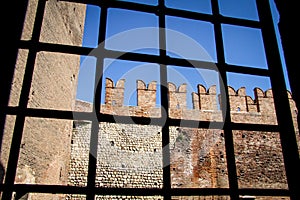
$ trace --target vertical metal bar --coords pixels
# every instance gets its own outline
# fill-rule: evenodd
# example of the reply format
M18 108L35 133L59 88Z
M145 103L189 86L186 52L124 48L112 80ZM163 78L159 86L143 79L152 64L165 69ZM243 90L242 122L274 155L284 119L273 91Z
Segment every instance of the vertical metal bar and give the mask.
M103 55L105 43L105 37L107 25L106 20L107 22L107 6L101 7L101 12L99 22L99 33L98 40L99 46L93 51L96 51L95 56L96 54L97 60L95 78L94 88L93 108L93 112L95 112L95 119L93 119L92 123L90 143L89 162L88 177L88 181L87 185L88 189L87 200L95 200L95 194L94 190L95 186L95 182L97 174L97 164L98 140L100 132L99 127L99 121L101 121L100 115L101 101L102 80L104 60L105 55Z
M270 72L270 76L273 94L276 113L280 134L282 149L288 185L291 197L292 200L299 200L300 198L299 182L300 178L300 163L298 150L291 112L289 104L282 66L274 28L272 18L270 6L268 0L256 0L257 4L260 21L262 24L262 33L264 45L265 48L268 66Z
M161 93L160 91L161 99L161 111L162 121L166 120L165 121L165 124L162 125L162 144L163 152L162 150L163 168L163 189L164 199L166 200L170 200L171 198L170 193L171 187L170 166L170 146L169 125L169 115L168 110L169 106L168 99L167 76L167 69L165 65L160 65L160 69L161 89Z
M299 8L295 1L272 0L276 2L275 3L280 15L280 20L278 25L281 38L287 71L291 88L292 94L298 110L300 110L300 82L298 70L297 65L299 64L298 51L294 50L298 48L299 41L299 37L300 33L299 28L295 24L291 23L294 20ZM300 130L300 114L297 115L298 130Z
M12 83L14 74L15 66L18 54L18 43L21 38L23 27L25 21L25 17L28 4L28 0L20 1L17 0L9 2L9 6L11 11L6 13L6 18L10 20L6 22L11 26L6 26L6 30L4 33L7 46L5 44L2 51L2 55L4 59L2 59L2 66L6 66L1 68L0 79L0 92L1 96L0 101L0 152L2 149L2 143L4 131L4 127L6 116L5 112L3 112L4 107L8 106Z
M94 199L95 191L94 193L95 181L96 174L97 160L97 150L98 140L99 124L97 120L93 120L92 123L90 141L89 162L88 166L88 170L87 185L88 191L86 199L88 200L92 200Z
M161 111L162 121L165 120L165 124L162 125L162 144L163 152L162 150L163 168L163 190L164 200L170 200L171 198L170 192L171 188L170 169L170 149L169 145L170 141L169 132L169 122L168 124L169 114L168 110L169 106L168 98L167 77L167 66L160 63L160 79L161 85L160 83L161 91L160 89L161 103ZM165 14L165 10L164 0L159 0L158 8L159 24L159 47L160 57L163 62L167 58L166 53L166 31Z
M12 194L17 167L19 157L21 140L22 140L23 130L25 123L26 115L21 111L27 108L32 79L33 77L34 68L36 57L36 53L37 53L36 49L30 49L27 60L22 88L19 103L19 109L20 113L17 115L14 129L11 147L8 163L7 171L5 179L5 183L9 189L3 192L2 199L7 200L12 198ZM38 43L40 35L43 18L46 2L45 0L40 0L38 3L32 37L32 42Z
M220 15L219 10L218 0L212 0L212 5L214 20L214 28L216 44L217 56L218 67L220 75L220 80L219 82L221 90L220 89L221 95L221 102L222 116L224 121L224 125L223 129L224 131L225 145L227 165L230 191L230 195L231 199L239 199L238 188L237 176L235 160L234 149L233 135L232 130L230 126L231 122L230 112L230 108L228 92L227 78L225 68L224 70L226 64L225 59L223 41L221 24L219 20L218 20Z

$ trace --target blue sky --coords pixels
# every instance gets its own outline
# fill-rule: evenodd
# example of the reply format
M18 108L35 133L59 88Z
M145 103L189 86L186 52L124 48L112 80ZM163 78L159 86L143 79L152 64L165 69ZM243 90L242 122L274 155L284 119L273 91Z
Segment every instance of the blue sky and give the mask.
M158 27L158 17L153 14L147 14L140 12L121 9L110 8L108 11L108 23L105 48L115 50L158 55L159 51L158 36L158 30L152 27ZM183 58L216 62L217 58L214 37L213 24L206 22L193 20L170 16L166 16L166 22L167 54L172 57ZM256 29L223 24L222 28L224 43L226 63L230 64L248 66L267 69L266 59L260 30ZM137 79L141 79L147 84L152 81L159 81L159 64L105 59L103 78L109 77L115 82L122 78L126 78L125 87L125 94L124 105L136 105L136 98L135 88ZM183 83L187 83L188 89L187 98L188 106L191 107L191 92L196 91L197 84L202 84L208 88L212 85L219 85L218 80L218 74L211 70L186 69L182 67L168 66L168 81L174 83L178 86ZM82 57L78 83L77 98L86 101L92 102L96 59L89 57ZM219 5L221 14L227 16L254 20L258 20L258 16L254 0L219 0ZM254 87L259 87L265 90L271 88L269 78L232 73L228 73L228 79L229 85L237 89L243 86L246 87L248 95L252 96ZM83 46L90 47L95 47L99 44L97 43L99 22L98 20L101 10L98 6L88 6L87 8ZM164 4L168 7L210 14L211 10L210 0L166 0ZM278 22L279 17L273 1L274 0L270 0L275 24ZM157 4L157 0L126 0L129 1L153 5ZM160 104L159 95L156 103ZM282 56L283 67L285 65L284 61ZM280 44L279 46L282 54L282 50ZM287 87L289 90L289 85L287 82Z

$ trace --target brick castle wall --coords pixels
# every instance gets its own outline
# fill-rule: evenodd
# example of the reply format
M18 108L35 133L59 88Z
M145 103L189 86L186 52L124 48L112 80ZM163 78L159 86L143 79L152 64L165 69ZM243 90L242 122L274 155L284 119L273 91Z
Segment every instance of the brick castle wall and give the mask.
M111 123L101 122L99 126L99 133L97 163L96 185L100 187L125 187L162 188L162 150L161 127L149 125ZM171 183L173 188L225 188L229 188L224 136L223 130L176 127L171 126L169 130L170 138L170 154ZM273 132L243 131L235 130L233 134L239 188L277 188L286 189L287 185L280 142L279 133ZM171 118L211 121L221 121L222 117L218 105L218 96L215 85L207 89L203 85L198 85L198 91L192 93L193 109L188 109L186 99L186 85L184 84L176 88L175 84L169 82L168 87L169 95L169 113ZM105 88L105 102L101 107L101 112L108 114L132 116L155 117L160 117L160 108L155 106L156 98L156 83L152 82L147 85L141 80L137 80L137 106L129 106L123 105L125 88L123 79L114 84L112 80L107 77ZM259 88L254 89L255 99L246 95L244 87L236 91L229 86L229 96L231 108L232 122L271 124L277 124L273 101L272 90L263 91ZM89 138L91 127L90 123L78 121L73 131L71 156L73 161L70 170L69 185L86 185L85 179L79 178L83 174L87 175L89 140L83 138ZM290 93L288 92L292 112L296 124L296 114L295 106ZM79 111L85 111L84 104L91 110L91 106L86 102L77 101ZM109 196L105 199L122 199L122 196ZM130 197L130 199L143 199L143 197ZM86 152L84 159L80 152ZM228 197L219 197L216 199L228 199ZM214 199L217 197L205 197L209 199ZM192 199L202 199L197 196ZM180 197L173 199L186 199ZM100 195L98 199L104 199ZM156 199L162 197L152 197Z

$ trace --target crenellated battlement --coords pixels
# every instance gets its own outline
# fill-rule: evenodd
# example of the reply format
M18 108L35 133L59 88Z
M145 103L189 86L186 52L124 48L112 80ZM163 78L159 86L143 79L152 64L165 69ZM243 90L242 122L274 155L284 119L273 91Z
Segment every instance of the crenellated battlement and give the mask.
M113 82L111 79L107 78L106 79L106 83L105 90L106 88L105 97L105 104L109 106L121 107L123 106L124 98L124 91L125 79L121 79L118 81L117 82L115 86Z
M220 103L221 99L219 93L218 95L216 85L213 85L208 88L201 84L197 85L197 91L191 92L192 100L192 109L187 108L187 84L184 83L177 87L174 83L169 82L167 86L168 87L169 107L169 114L171 118L198 120L204 120L221 121L222 119ZM105 94L105 103L101 107L101 112L108 114L124 115L129 116L156 117L160 117L161 109L156 106L156 100L157 84L155 80L147 84L141 80L136 80L137 100L137 106L128 106L124 104L125 80L121 79L115 83L110 79L106 77ZM276 120L273 93L271 89L264 91L260 88L256 88L253 90L254 94L254 98L246 94L246 88L242 87L237 90L230 86L228 86L229 102L233 122L257 122L258 118L263 123L277 124ZM287 90L290 101L291 110L296 111L296 108L291 93Z
M181 85L177 88L175 84L169 82L168 84L169 100L169 106L172 110L173 108L178 109L187 109L187 105L186 98L187 93L186 84L183 84Z
M200 110L218 110L217 105L217 98L216 85L212 85L210 88L206 89L204 85L199 84L197 87L198 91L197 93L193 92L192 93L193 109Z
M157 85L156 81L153 81L148 84L148 86L141 80L137 80L137 106L141 107L145 109L150 109L155 107L156 105L156 85Z

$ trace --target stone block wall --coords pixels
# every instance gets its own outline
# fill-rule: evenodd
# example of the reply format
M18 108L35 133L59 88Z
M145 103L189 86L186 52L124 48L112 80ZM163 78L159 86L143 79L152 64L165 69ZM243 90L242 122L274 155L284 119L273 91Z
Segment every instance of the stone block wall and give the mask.
M127 188L162 188L162 163L161 128L157 126L140 125L132 124L120 124L103 122L99 124L98 154L93 156L97 157L96 180L96 187ZM76 121L74 126L71 143L71 158L68 184L78 186L86 186L87 182L88 163L90 143L91 123L83 121ZM97 196L96 199L123 199L127 197L105 196ZM163 199L160 197L139 197L131 196L127 199ZM84 197L80 198L76 195L68 195L66 199L73 199L76 197L80 199L84 199Z
M162 188L162 159L161 136L161 128L157 126L151 126L131 124L120 124L103 122L99 124L99 130L98 151L97 155L93 155L98 159L97 168L96 185L100 187L117 187ZM69 184L73 185L82 186L86 184L88 165L88 156L90 144L90 138L91 124L87 122L80 122L75 122L75 127L73 131L72 139L71 166L69 180Z
M106 123L102 122L99 126L98 154L97 156L99 165L96 173L100 175L96 177L96 184L101 187L109 187L158 188L162 188L162 159L161 136L161 128L157 126L150 126L130 124L131 125L123 124Z

